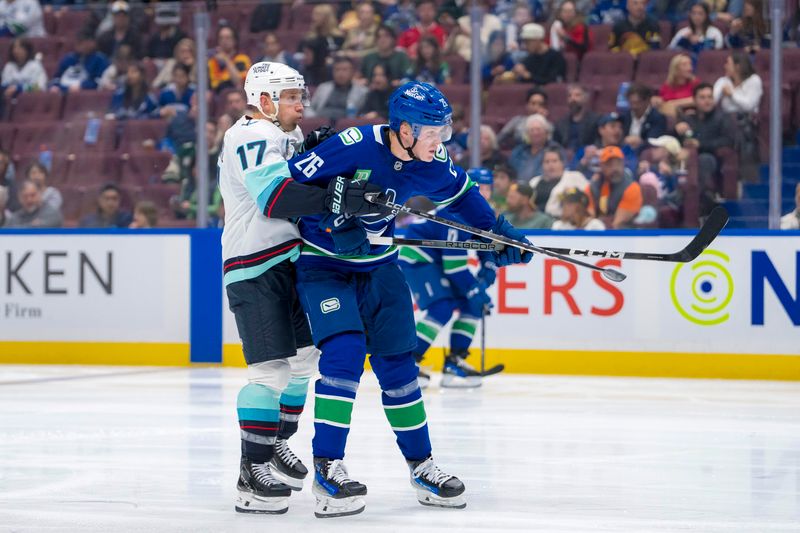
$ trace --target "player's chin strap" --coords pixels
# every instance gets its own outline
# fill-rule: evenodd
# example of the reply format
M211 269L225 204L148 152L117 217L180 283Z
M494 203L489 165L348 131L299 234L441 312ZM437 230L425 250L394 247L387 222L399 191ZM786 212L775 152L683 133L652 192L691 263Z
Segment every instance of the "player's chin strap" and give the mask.
M395 132L397 140L399 144L407 153L413 160L418 161L422 161L413 153L413 149L416 145L418 141L418 137L414 137L414 142L410 147L406 147L403 143L400 137L399 131Z

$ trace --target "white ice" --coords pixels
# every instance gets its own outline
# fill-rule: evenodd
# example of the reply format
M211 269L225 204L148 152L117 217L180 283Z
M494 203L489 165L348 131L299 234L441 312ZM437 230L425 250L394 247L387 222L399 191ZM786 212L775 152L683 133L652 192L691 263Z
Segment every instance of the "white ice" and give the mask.
M176 369L63 366L0 366L0 531L66 531L307 532L472 531L747 532L800 531L800 384L779 382L518 376L500 375L487 379L482 390L442 390L435 384L425 395L435 457L444 470L458 475L467 485L468 507L464 510L431 509L418 504L408 482L407 471L381 409L377 384L372 374L365 374L354 412L346 459L351 475L369 486L366 511L359 516L324 520L314 519L310 486L291 497L289 513L278 516L236 514L233 509L239 450L235 405L237 392L246 380L243 369L185 368ZM292 447L310 465L313 406L309 404Z

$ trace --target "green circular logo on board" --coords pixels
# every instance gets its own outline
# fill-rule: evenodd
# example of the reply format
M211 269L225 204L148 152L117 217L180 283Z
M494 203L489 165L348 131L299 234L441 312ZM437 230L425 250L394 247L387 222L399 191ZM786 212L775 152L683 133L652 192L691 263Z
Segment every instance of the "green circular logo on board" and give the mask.
M687 320L695 324L703 326L710 326L719 324L728 320L729 316L727 309L734 292L733 278L727 268L730 258L724 253L714 250L705 250L696 261L690 264L680 264L675 267L672 274L670 284L670 291L672 302L679 313Z

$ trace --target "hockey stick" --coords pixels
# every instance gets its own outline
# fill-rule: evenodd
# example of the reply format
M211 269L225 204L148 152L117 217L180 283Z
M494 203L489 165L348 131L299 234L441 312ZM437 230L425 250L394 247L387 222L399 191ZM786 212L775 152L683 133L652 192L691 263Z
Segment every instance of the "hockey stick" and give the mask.
M683 249L677 252L665 254L653 253L606 251L600 251L584 249L574 249L551 247L541 247L545 250L564 255L575 255L588 257L615 258L633 260L644 260L670 262L691 262L712 242L724 227L728 219L727 211L722 207L718 207L713 210L704 224L689 244ZM504 248L504 244L487 243L476 241L453 241L399 238L369 236L370 242L376 245L386 245L415 246L429 248L460 249L484 251L498 251Z
M601 272L609 281L622 282L627 276L623 273L613 269L601 267L572 258L534 245L526 242L522 242L500 235L463 224L386 200L380 199L380 193L365 193L364 198L373 204L385 206L395 214L402 212L414 215L450 227L462 230L508 246L513 246L526 251L538 253L554 257L566 262Z

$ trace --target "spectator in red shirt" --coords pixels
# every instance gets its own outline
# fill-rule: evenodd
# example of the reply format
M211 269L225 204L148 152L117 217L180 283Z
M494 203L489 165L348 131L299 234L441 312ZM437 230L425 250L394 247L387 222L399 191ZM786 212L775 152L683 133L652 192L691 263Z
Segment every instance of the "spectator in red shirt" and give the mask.
M575 54L580 60L586 52L591 51L592 40L592 36L588 26L584 23L582 15L577 13L575 3L571 0L565 0L560 6L557 19L552 24L550 30L550 44L553 49L567 53Z
M406 50L411 58L416 57L417 47L420 40L423 36L431 36L435 38L441 47L444 47L445 40L447 36L445 31L440 25L435 22L436 16L436 3L432 0L419 0L416 9L418 19L418 23L401 34L398 40L398 46Z
M693 104L693 90L701 81L694 76L692 62L689 56L682 54L678 54L671 59L666 82L660 88L658 94L653 100L653 104L665 115L674 118L683 107Z

